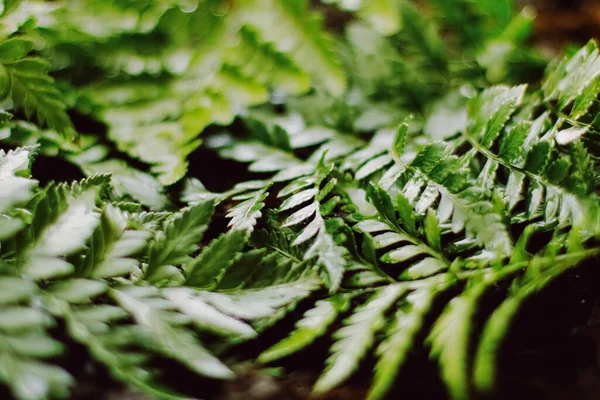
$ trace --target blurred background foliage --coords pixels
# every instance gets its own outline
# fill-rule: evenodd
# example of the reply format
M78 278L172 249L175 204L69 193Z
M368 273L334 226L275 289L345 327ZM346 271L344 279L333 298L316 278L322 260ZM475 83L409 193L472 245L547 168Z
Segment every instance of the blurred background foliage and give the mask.
M534 27L534 8L519 9L506 0L434 0L423 2L392 0L362 1L332 0L315 1L237 0L163 0L150 2L143 0L67 0L63 2L28 2L10 14L15 26L3 26L6 35L18 30L32 40L36 51L51 61L51 71L60 83L80 136L75 143L63 141L59 135L47 132L41 135L19 120L13 123L12 132L3 135L16 144L44 143L45 154L58 155L81 168L85 174L113 171L116 189L155 209L169 205L160 185L173 185L186 174L190 155L201 145L199 134L210 126L229 126L239 114L262 112L262 120L277 107L302 116L307 125L323 125L352 134L368 134L382 128L395 126L409 114L415 114L414 130L424 125L425 133L438 138L459 127L465 116L459 113L442 125L439 121L463 106L476 90L494 83L537 82L550 55L531 44L530 35ZM23 23L32 17L37 23ZM122 162L123 156L131 158L127 163ZM107 140L97 139L100 132Z

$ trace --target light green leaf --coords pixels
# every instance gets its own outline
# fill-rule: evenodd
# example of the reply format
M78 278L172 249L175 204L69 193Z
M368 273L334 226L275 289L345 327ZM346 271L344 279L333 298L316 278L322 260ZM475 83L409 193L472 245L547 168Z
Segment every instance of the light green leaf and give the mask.
M400 284L394 284L381 289L370 298L349 317L344 322L345 326L335 333L336 342L331 348L331 355L327 361L327 367L325 371L319 378L315 384L314 391L318 393L322 393L332 389L348 379L357 368L359 363L373 344L376 334L385 323L384 314L405 292L405 288Z
M202 329L216 333L226 337L231 336L252 337L256 336L256 332L248 325L219 311L205 302L194 290L185 288L173 288L164 290L165 297L173 303L179 311L191 318L195 325Z
M435 213L432 209L428 209L424 222L424 226L425 234L427 241L433 250L440 252L441 250L441 234L438 220Z
M409 294L396 312L388 330L386 339L378 346L377 351L379 358L375 367L375 376L367 400L373 400L383 399L403 366L419 332L423 327L425 317L430 310L435 296L435 288L423 288Z
M296 328L291 332L289 336L266 350L259 356L258 361L262 363L268 363L279 359L299 351L303 350L326 332L327 328L334 322L339 314L345 312L350 306L350 296L340 294L326 299L317 301L314 308L307 311L302 318L296 324Z
M154 275L158 276L159 271L161 267L184 264L190 260L190 254L198 249L198 244L207 228L207 225L214 211L214 205L210 202L204 202L189 207L177 213L171 218L165 222L163 230L156 233L156 236L150 250L148 265L146 272L146 277L152 280Z
M234 263L248 238L247 232L243 230L234 230L220 236L208 245L199 256L187 263L183 268L187 273L187 278L184 285L189 286L212 289L217 286L220 279L226 272L229 267Z

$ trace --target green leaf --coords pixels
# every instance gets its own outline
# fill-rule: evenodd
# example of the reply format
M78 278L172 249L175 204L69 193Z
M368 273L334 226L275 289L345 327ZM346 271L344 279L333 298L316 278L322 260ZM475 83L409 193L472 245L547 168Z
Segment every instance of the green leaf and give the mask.
M396 157L401 157L404 153L408 128L408 123L404 121L399 127L396 134L393 147L393 151Z
M94 277L111 278L134 272L139 265L139 261L132 257L146 247L150 238L150 232L131 229L129 225L130 221L124 212L111 205L107 205L100 218L100 224L91 239L88 252L80 265L76 266L76 275L83 277Z
M48 74L49 65L47 61L37 58L29 57L3 64L12 79L11 97L16 107L23 108L27 117L36 117L39 123L64 134L68 138L75 137L75 131L71 121L66 112L66 107L63 94L57 89L52 78Z
M49 291L53 296L71 303L88 303L95 297L107 291L108 287L105 283L98 281L79 279L71 279L62 281L50 287Z
M4 64L14 62L19 60L26 56L33 48L33 43L29 40L18 37L14 37L16 38L9 39L1 43L0 44L0 63Z
M550 159L550 153L552 150L550 144L547 142L539 142L532 148L528 155L526 164L525 169L532 173L537 174L541 174L544 170L548 164Z
M190 331L174 323L169 323L168 312L152 305L148 298L137 295L135 290L111 290L112 295L121 307L131 314L135 321L153 337L153 343L150 343L157 351L168 357L174 358L199 374L216 379L228 379L234 376L233 372L208 351L201 344Z
M450 395L454 399L464 399L470 397L469 384L470 380L469 359L470 341L472 333L475 314L482 298L489 288L506 277L508 273L489 274L481 280L476 280L460 295L451 300L435 323L427 339L431 347L430 357L437 359L441 369L441 374Z
M0 312L0 330L7 332L14 332L41 327L47 327L53 325L54 323L53 319L42 311L27 307L13 306L11 307L4 307Z
M557 106L559 111L565 110L568 105L573 105L569 116L575 120L580 118L585 115L600 92L600 75L598 71L600 64L600 57L597 45L594 41L590 41L577 52L570 57L567 57L558 64L548 75L543 85L542 89L545 101L557 101Z
M427 257L410 266L409 268L401 273L398 278L401 280L413 280L425 278L436 274L447 269L448 269L448 264L445 262L435 257Z
M28 251L28 259L23 268L26 274L36 279L45 279L69 273L73 270L73 266L59 257L72 254L84 248L87 241L92 235L99 222L99 213L95 211L96 190L88 189L78 196L66 200L67 204L63 212L55 208L50 211L57 219L45 226ZM62 207L53 203L53 198L47 194L48 201L47 206L52 207ZM59 187L53 190L59 191L63 189Z
M404 364L411 349L414 345L418 334L423 327L426 315L430 311L435 295L435 288L423 288L410 293L401 304L389 326L385 340L377 347L377 354L379 358L375 367L375 376L367 400L376 400L384 398Z
M526 85L517 86L512 88L499 85L486 90L468 104L468 114L471 121L468 132L477 138L483 148L488 148L495 141L511 115L515 112L517 106L521 104L526 90Z
M517 158L522 150L523 145L526 139L528 133L531 127L531 124L527 122L523 122L518 124L514 127L505 135L503 137L498 155L502 159L509 163L513 163Z
M198 293L192 289L182 288L170 288L165 290L165 297L182 313L191 318L195 325L201 329L209 331L227 337L231 336L252 337L256 336L256 332L248 325L232 317L218 311L207 303Z
M29 167L30 161L34 154L34 148L19 148L19 149L8 151L0 150L0 185L2 188L2 195L0 195L0 214L9 210L10 208L23 203L30 199L33 195L32 190L37 185L37 181L32 179L28 179L30 169Z
M36 285L31 281L20 278L7 276L2 276L0 279L0 304L4 304L17 303L30 297L37 289Z
M235 262L248 238L246 231L240 230L233 230L217 238L206 247L199 256L187 263L183 268L187 273L187 278L184 285L195 287L213 289L218 285L220 279L226 272L229 267Z
M471 331L471 320L475 304L472 298L466 297L456 297L450 303L436 322L427 340L431 345L431 356L439 360L443 380L447 386L452 399L465 399L469 397L468 390L468 351L467 347Z
M151 175L130 167L124 161L113 159L103 161L90 163L78 163L86 175L111 173L111 183L115 192L118 197L129 196L134 200L155 210L159 210L164 208L170 203L167 197L164 193L164 188Z
M334 51L334 44L329 36L321 30L321 18L311 13L301 3L291 4L275 1L270 0L258 2L254 1L248 3L248 20L256 30L260 32L265 39L274 43L277 50L294 49L289 55L301 66L307 58L313 61L306 65L307 70L334 95L339 96L343 94L346 86L346 78L345 73ZM283 29L287 34L282 34Z
M323 393L339 385L351 376L357 368L359 363L375 340L375 335L385 323L384 314L405 292L405 288L400 284L394 284L381 289L356 310L351 316L344 320L344 326L333 335L337 340L331 348L331 355L327 361L327 367L325 371L319 378L315 384L314 391L318 393Z
M394 207L389 195L381 188L377 187L373 185L369 185L367 189L367 193L368 197L374 205L379 213L381 215L393 224L395 225L397 221Z
M268 185L260 190L242 195L238 195L234 200L240 199L242 201L230 209L227 214L226 217L231 219L228 225L232 229L246 230L252 232L258 220L262 215L262 210L265 206L265 200L269 194L267 191Z
M256 289L248 289L230 292L202 292L202 298L209 304L224 313L237 318L248 320L256 320L271 317L276 314L281 309L309 296L314 291L321 287L319 280L312 278L307 279L302 279L288 283L269 286L264 288Z
M314 308L307 311L302 318L296 324L296 328L291 332L289 336L269 348L260 354L257 362L264 363L268 363L305 349L309 345L324 334L329 326L334 323L338 315L346 311L350 305L350 296L340 294L326 299L317 301Z
M309 185L315 185L311 188L306 186L306 179L300 178L298 183L291 182L284 191L292 196L284 201L281 207L281 211L285 211L309 202L309 203L296 211L284 220L283 227L291 227L307 222L312 216L312 219L296 237L292 245L297 246L312 240L312 242L304 254L304 260L316 259L317 266L323 270L322 276L331 293L337 292L341 283L345 268L347 250L336 243L327 228L324 217L331 212L338 202L338 198L334 196L323 204L319 203L329 195L336 186L338 182L335 177L329 177L333 169L333 164L324 165L324 156L323 154Z
M441 251L441 234L437 217L432 209L428 209L427 212L424 223L425 236L431 248L439 252Z
M207 225L214 211L214 205L210 202L203 202L189 207L181 211L165 222L163 230L157 232L153 243L150 249L148 265L145 276L149 279L155 279L164 268L162 267L174 266L184 264L190 260L190 254L194 252L199 248L198 244L207 228Z

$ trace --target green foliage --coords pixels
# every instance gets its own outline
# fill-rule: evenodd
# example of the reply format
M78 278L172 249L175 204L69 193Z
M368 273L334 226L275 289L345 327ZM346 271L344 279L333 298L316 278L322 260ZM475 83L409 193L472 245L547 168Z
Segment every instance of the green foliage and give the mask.
M106 366L114 377L150 394L178 398L177 394L157 386L153 374L144 373L151 355L173 358L199 374L220 379L233 377L231 370L205 348L197 338L196 330L226 336L254 337L255 329L240 320L257 321L268 318L290 303L306 296L316 288L315 282L306 279L290 281L286 289L273 280L261 289L212 293L227 269L222 262L232 263L249 238L244 230L234 230L206 246L197 258L192 258L215 208L209 201L162 216L133 214L106 200L110 176L101 175L73 184L52 184L41 190L29 176L29 164L34 155L31 149L23 148L2 154L2 182L5 187L13 187L3 199L2 217L14 222L4 226L0 256L3 266L0 282L3 288L0 331L3 337L1 379L17 398L40 399L67 395L74 379L62 367L43 361L65 350L46 330L60 321L65 323L66 334L89 349L91 358ZM31 218L18 218L27 211Z
M329 356L313 391L325 393L345 383L371 360L374 366L369 400L386 398L411 356L428 351L452 399L466 399L494 391L498 358L525 302L564 274L599 257L600 215L598 196L598 48L594 42L548 67L543 83L527 81L547 64L525 41L533 19L529 8L515 14L508 1L432 0L425 5L405 0L365 1L323 0L318 8L342 17L343 33L338 34L307 1L115 0L59 2L0 2L0 344L0 383L17 399L67 398L76 382L61 358L76 343L87 349L85 362L102 365L113 379L154 398L203 397L202 388L169 387L165 378L184 371L215 380L234 379L238 344L248 340L261 352L256 363L273 365L300 352L313 352L315 342L329 346ZM31 164L38 155L69 163L86 178L65 183L51 167L32 176ZM265 346L263 332L272 326L281 339ZM243 176L230 176L230 166L246 167ZM500 303L489 306L485 300L493 291ZM284 318L297 321L294 328L279 322Z
M71 121L66 112L66 107L63 95L54 83L53 79L48 75L49 64L47 60L28 56L33 48L33 43L27 39L17 36L3 41L0 45L0 101L9 96L15 108L23 109L27 117L35 116L41 125L45 125L68 136L73 136L74 130Z

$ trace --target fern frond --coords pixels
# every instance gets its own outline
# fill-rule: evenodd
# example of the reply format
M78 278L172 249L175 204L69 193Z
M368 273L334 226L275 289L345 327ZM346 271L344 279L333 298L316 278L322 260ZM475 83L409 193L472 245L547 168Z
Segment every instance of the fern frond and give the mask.
M197 373L214 378L224 379L233 377L233 372L203 347L190 331L182 327L183 320L171 311L160 307L160 302L157 302L155 296L159 294L155 288L147 287L128 287L130 288L112 289L111 294L119 306L132 315L136 322L141 327L151 336L151 342L147 343L150 348L169 357L173 357Z
M202 297L210 304L224 313L237 318L248 320L256 320L256 324L260 322L262 326L273 323L269 319L278 319L282 317L289 308L294 306L299 301L305 298L320 287L321 282L313 277L300 279L287 283L277 284L262 288L241 290L243 291L203 292Z
M106 205L100 217L100 224L90 240L89 249L81 263L75 267L75 275L82 277L91 277L112 278L134 272L140 266L138 261L132 257L139 253L147 245L151 235L148 231L131 229L129 218L126 213L111 205Z
M424 238L417 236L416 224L413 210L411 206L402 195L398 195L398 207L401 221L396 220L396 212L389 196L384 190L371 186L368 193L369 197L379 212L382 222L375 220L364 220L353 227L359 232L371 234L375 250L384 250L385 254L380 257L381 261L388 264L408 264L405 270L398 275L398 279L409 280L424 278L438 273L448 269L450 265L448 261L441 252L439 247L440 239L440 232L434 228L437 223L434 215L430 212L423 225Z
M518 87L513 89L494 87L486 91L475 101L470 104L475 110L484 109L498 109L494 117L473 123L467 137L474 151L484 155L487 159L477 178L477 183L489 193L495 188L502 187L499 183L499 169L508 170L508 179L505 186L503 196L514 221L533 220L541 216L547 224L557 223L561 226L581 223L583 215L591 215L593 206L581 197L589 189L584 176L578 179L568 178L573 156L561 155L562 151L554 144L576 139L569 130L558 131L559 122L542 136L544 127L549 121L548 114L544 113L533 122L522 121L513 126L505 135L500 131L515 108L515 100L522 96L522 88ZM507 112L502 113L502 107L498 108L498 100L514 91L513 100L504 102ZM586 150L580 150L584 152L574 158L585 164ZM521 202L525 202L526 210L519 212L517 206ZM500 142L498 154L491 147ZM525 198L525 187L530 194Z
M132 199L155 210L163 209L169 204L169 200L164 192L164 188L149 174L130 167L120 160L109 159L97 162L77 162L80 166L85 174L89 176L96 174L111 173L111 182L116 198L122 198L128 195ZM87 151L92 151L93 148Z
M0 229L0 241L11 237L25 226L22 220L16 216L10 215L10 210L14 207L22 204L28 201L34 195L33 190L37 185L37 181L29 178L30 170L30 162L35 154L35 148L20 148L16 150L7 152L0 150L0 184L3 189L0 198L0 218L2 222Z
M257 221L262 215L261 209L265 207L265 200L269 194L268 190L269 184L255 191L246 192L232 197L232 200L240 202L229 210L226 217L231 219L228 225L231 229L237 230L235 229L245 230L252 232Z
M95 203L98 193L93 184L89 186L85 182L81 185L75 185L69 188L64 185L52 186L46 190L45 196L39 203L35 209L35 217L29 230L26 234L30 241L20 257L23 261L22 268L26 274L37 279L47 279L72 273L74 269L73 265L61 258L84 248L87 241L92 235L100 220L100 216L95 207Z
M433 286L429 288L418 289L407 295L405 299L400 305L394 316L386 333L386 337L377 348L377 354L379 358L375 367L375 376L368 396L369 400L383 399L406 360L411 347L415 345L415 339L423 326L425 317L430 310L438 288Z
M296 180L292 182L280 192L279 197L292 195L281 204L280 212L292 209L307 203L284 220L283 227L290 227L306 222L313 217L295 239L292 245L299 245L315 238L304 255L305 261L315 257L318 265L325 270L325 281L331 292L336 292L341 283L346 263L345 256L347 252L346 249L336 244L331 234L327 232L327 228L323 217L331 212L338 200L334 196L325 201L337 183L337 179L330 176L334 165L327 166L321 161L317 168L316 174L310 181L310 187L300 186ZM306 180L301 180L302 186Z
M210 202L205 202L190 207L175 214L164 223L163 230L157 232L155 236L154 241L150 248L147 268L145 272L145 278L152 281L157 281L169 277L174 274L176 276L181 273L174 267L183 264L190 260L189 254L197 250L198 246L197 244L201 239L207 227L209 221L214 211L214 205Z
M184 285L195 287L214 289L218 284L220 279L226 272L231 265L235 262L239 255L248 238L246 231L242 230L234 230L222 235L207 246L198 257L185 264L183 268L188 275Z
M73 137L75 133L72 123L66 112L66 106L62 94L56 87L52 78L48 75L49 63L45 60L39 58L27 56L34 46L30 41L16 37L0 43L0 62L2 70L0 73L7 75L4 84L9 87L0 89L3 94L9 92L15 107L22 108L28 117L35 116L41 125L45 125L62 133L68 137Z
M264 42L258 33L247 26L243 26L240 32L240 37L241 43L232 51L226 53L224 61L228 64L236 66L246 76L251 76L255 79L264 84L271 85L285 93L292 94L302 94L310 89L310 77L290 59L282 53L278 52L270 42Z
M257 360L262 363L268 363L302 350L324 334L329 326L336 320L338 315L345 312L349 308L351 296L344 294L339 294L329 298L317 301L314 308L310 309L304 314L303 318L296 323L295 330L287 337L263 352Z
M262 33L265 39L274 43L278 50L289 54L301 66L304 60L311 59L311 63L306 65L306 69L323 85L335 95L339 96L344 92L346 85L346 77L335 53L332 39L322 31L320 17L309 12L304 1L291 3L268 0L252 0L248 5L245 18L255 29ZM286 34L282 35L284 29Z
M338 0L322 0L323 3L328 4L334 3L344 11L354 12L363 19L367 21L376 30L383 35L393 35L402 29L402 22L400 1L396 0L384 0L347 2Z
M333 335L339 340L331 347L331 355L327 361L327 368L314 385L314 392L325 392L339 385L352 374L367 351L372 345L376 334L385 324L384 313L389 308L405 293L405 287L400 284L393 284L379 290L351 315L344 322L345 326Z
M37 291L36 285L29 280L21 278L5 276L0 276L0 285L2 293L0 300L2 307L0 311L0 382L9 386L15 398L32 399L43 399L52 396L65 396L73 382L73 377L63 369L44 361L61 353L63 348L62 344L51 337L47 330L56 323L45 311L31 306L32 299Z
M600 58L598 49L595 41L591 41L576 53L570 57L564 59L550 71L544 83L542 90L545 102L556 102L556 111L560 113L564 113L567 106L572 106L567 117L576 121L586 114L600 92L600 75L598 72L600 65Z

